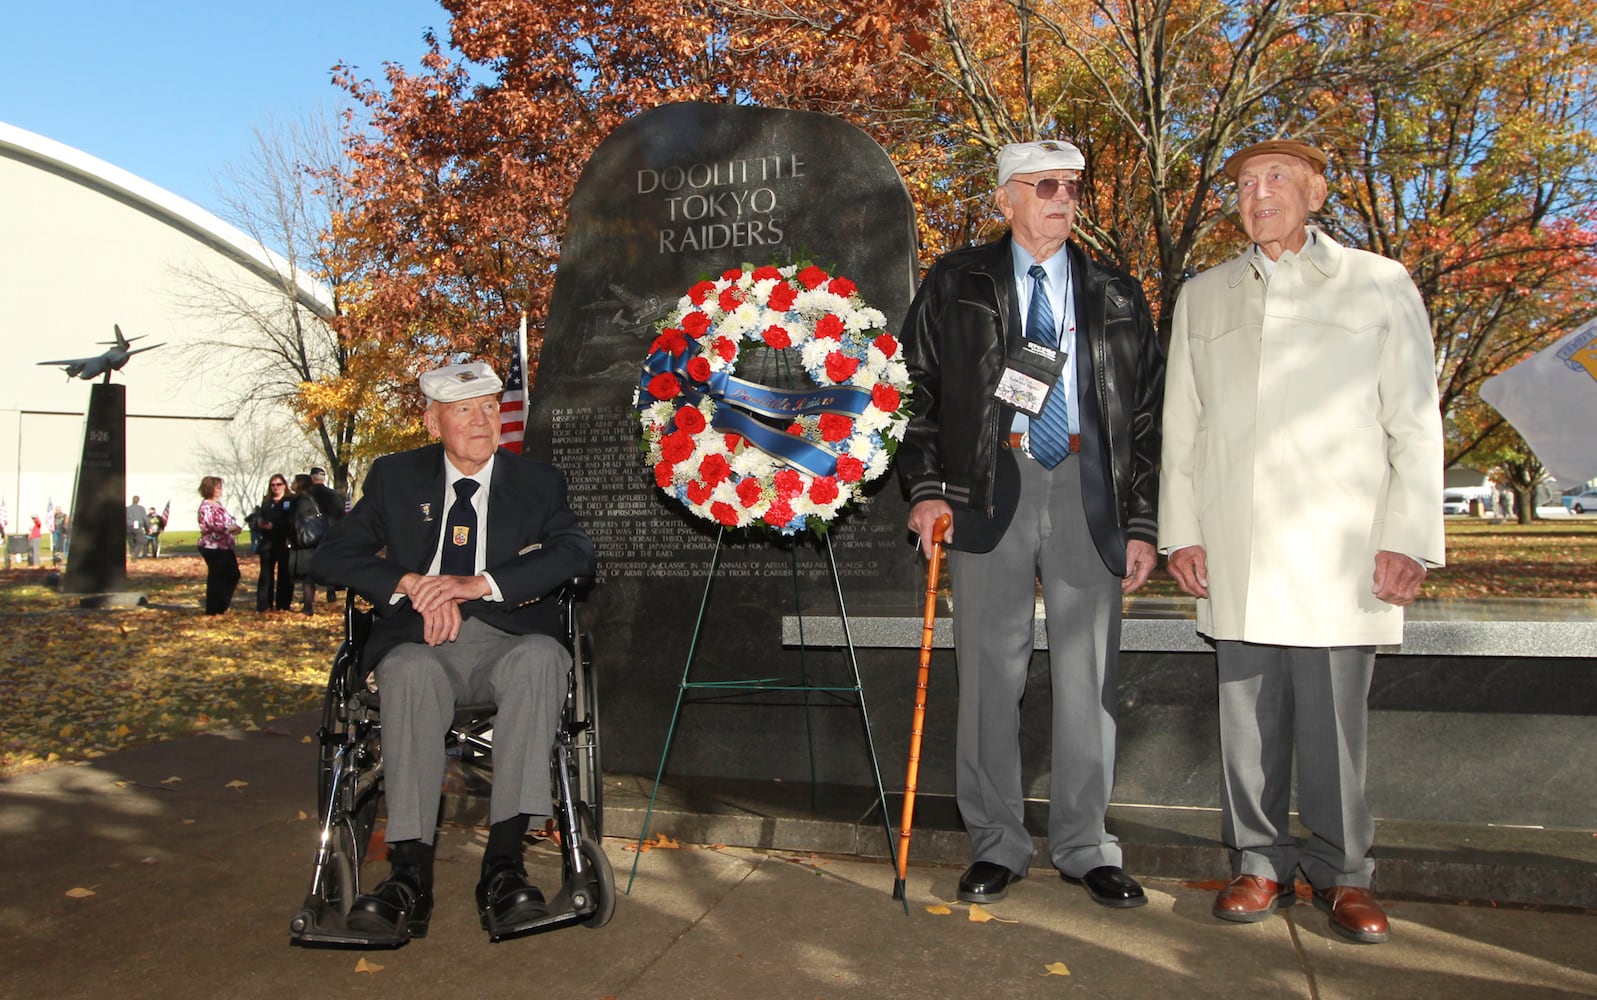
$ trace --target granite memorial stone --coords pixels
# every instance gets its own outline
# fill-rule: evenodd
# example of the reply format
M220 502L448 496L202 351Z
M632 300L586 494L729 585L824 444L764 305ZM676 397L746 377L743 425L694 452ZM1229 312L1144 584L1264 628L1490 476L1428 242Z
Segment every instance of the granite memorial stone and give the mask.
M742 265L813 263L851 279L896 335L913 294L917 275L912 202L893 164L867 135L841 120L813 113L698 103L666 105L633 118L604 141L586 166L574 193L527 425L528 453L551 457L568 475L572 505L599 546L600 580L590 600L606 709L606 769L652 775L661 752L716 547L716 530L658 491L642 452L632 395L658 323L695 282ZM847 664L836 651L783 649L780 622L799 602L835 608L834 584L824 552L812 539L739 534L723 542L693 660L693 681L775 678L824 686L848 677ZM754 778L800 777L860 786L873 783L857 708L821 694L790 693L726 699L685 708L671 749L671 773ZM890 474L875 482L865 501L831 525L829 537L847 602L912 598L924 570L905 538L906 507ZM750 351L739 359L738 376L781 382L782 360Z

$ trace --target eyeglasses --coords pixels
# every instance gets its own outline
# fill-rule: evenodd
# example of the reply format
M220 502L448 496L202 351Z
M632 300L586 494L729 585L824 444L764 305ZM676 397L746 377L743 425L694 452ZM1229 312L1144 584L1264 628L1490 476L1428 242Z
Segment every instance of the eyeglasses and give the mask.
M270 486L282 486L286 488L286 481L278 480L274 480L270 482Z
M1081 187L1080 178L1059 179L1055 178L1046 178L1038 182L1025 181L1018 178L1010 178L1014 181L1034 188L1037 197L1041 200L1046 201L1053 200L1063 188L1067 199L1073 201L1078 200Z

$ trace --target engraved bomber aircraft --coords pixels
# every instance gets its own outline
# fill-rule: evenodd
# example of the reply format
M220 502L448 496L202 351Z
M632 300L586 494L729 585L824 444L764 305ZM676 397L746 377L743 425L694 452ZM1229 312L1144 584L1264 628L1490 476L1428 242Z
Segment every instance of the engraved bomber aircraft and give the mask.
M111 372L123 368L132 355L164 345L160 344L131 349L131 343L143 337L125 338L119 326L114 324L115 341L99 343L113 345L105 352L95 357L38 362L38 365L63 367L69 379L75 377L91 381L102 374L109 383Z
M639 296L628 291L620 285L612 283L607 287L617 298L596 301L580 308L585 311L603 311L616 310L609 322L622 327L626 333L640 333L651 330L654 322L670 312L675 302L663 302L656 296Z

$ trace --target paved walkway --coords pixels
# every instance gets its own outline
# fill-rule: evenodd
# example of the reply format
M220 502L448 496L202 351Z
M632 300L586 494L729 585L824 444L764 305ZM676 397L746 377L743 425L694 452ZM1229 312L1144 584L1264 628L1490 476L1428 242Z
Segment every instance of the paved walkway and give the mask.
M430 936L396 951L307 950L288 946L287 925L304 892L314 851L314 748L303 741L316 723L309 716L278 722L265 731L200 737L146 747L0 781L0 996L64 998L503 997L522 992L563 998L1057 997L1180 998L1194 996L1469 998L1597 996L1597 916L1398 901L1390 903L1392 941L1375 947L1346 944L1328 931L1323 914L1304 905L1257 925L1223 925L1208 914L1213 891L1170 880L1147 880L1150 906L1113 912L1038 869L980 922L969 906L951 903L958 867L915 865L908 883L909 911L891 898L892 870L880 860L686 844L645 852L631 894L621 896L612 923L490 945L479 928L471 899L484 830L446 826L438 859L439 901ZM630 841L612 837L605 845L623 887L633 860ZM528 856L534 880L557 879L558 859L545 847Z

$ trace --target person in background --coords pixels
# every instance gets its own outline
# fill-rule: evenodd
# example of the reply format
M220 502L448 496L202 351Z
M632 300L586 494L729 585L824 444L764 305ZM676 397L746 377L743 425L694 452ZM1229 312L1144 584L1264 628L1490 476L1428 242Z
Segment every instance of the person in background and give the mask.
M216 476L205 476L200 483L199 492L202 498L197 517L200 528L199 551L208 569L204 610L207 615L222 614L229 610L240 575L233 541L243 528L223 506L224 480Z
M337 492L327 485L325 468L317 466L310 469L311 493L324 517L329 528L343 518L346 512L344 502ZM335 600L338 588L330 585L326 589L325 597L328 602Z
M251 525L253 549L257 550L259 561L256 597L256 611L261 614L271 610L289 610L292 601L293 579L291 564L292 500L288 494L288 484L284 474L271 474L267 493L254 513Z
M310 569L316 547L320 538L319 531L325 531L327 520L313 493L313 480L308 474L296 474L290 492L290 526L288 534L290 549L290 570L291 576L290 603L294 585L300 588L303 614L313 615L316 587ZM305 527L317 518L320 527L314 531Z
M161 542L161 536L164 531L166 523L162 515L150 512L148 519L148 526L145 541L144 555L148 558L158 558L160 554Z
M39 566L42 561L42 542L43 530L41 518L37 515L32 515L30 529L28 537L29 545L28 566Z
M1295 875L1300 866L1335 934L1359 943L1387 941L1389 921L1372 893L1374 821L1365 797L1369 692L1377 646L1403 642L1405 606L1416 598L1429 569L1443 564L1443 441L1430 322L1418 290L1401 262L1339 244L1307 220L1327 199L1326 153L1302 141L1276 138L1233 153L1222 169L1236 183L1238 216L1251 244L1238 256L1190 279L1175 302L1165 401L1159 541L1173 578L1197 600L1197 630L1216 641L1222 784L1221 838L1230 849L1233 877L1215 898L1212 915L1227 922L1252 923L1295 901ZM1311 836L1300 841L1289 826L1296 751L1297 816ZM1299 503L1306 488L1325 502Z
M144 551L145 536L148 525L148 511L141 505L139 495L133 495L131 503L125 508L125 519L129 556L135 560L141 557Z
M70 524L67 512L62 508L57 508L55 512L53 531L53 562L59 564L67 560L70 535Z

